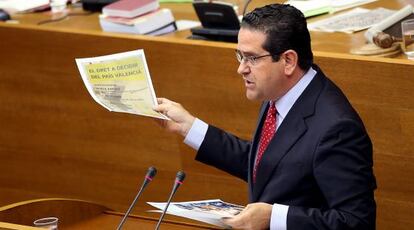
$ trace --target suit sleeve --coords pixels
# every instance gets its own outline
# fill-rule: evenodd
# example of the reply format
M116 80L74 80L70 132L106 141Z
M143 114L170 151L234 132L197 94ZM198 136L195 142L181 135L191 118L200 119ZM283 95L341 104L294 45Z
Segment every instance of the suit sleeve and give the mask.
M353 229L370 230L375 228L376 205L373 192L376 187L375 178L372 171L373 162L372 159L372 147L371 142L362 124L353 120L343 120L332 127L329 130L321 139L314 153L313 166L314 177L326 201L327 207L319 208L314 208L290 206L288 213L287 226L289 230L300 229Z
M251 145L249 141L242 140L235 136L229 133L223 131L213 126L209 125L206 135L200 147L196 156L196 160L215 167L222 170L227 172L246 181L248 177L248 161L250 146Z

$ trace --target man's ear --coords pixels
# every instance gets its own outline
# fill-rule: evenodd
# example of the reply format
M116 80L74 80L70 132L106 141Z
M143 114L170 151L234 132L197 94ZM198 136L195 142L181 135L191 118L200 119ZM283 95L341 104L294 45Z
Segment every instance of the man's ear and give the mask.
M294 72L295 70L298 66L298 57L297 53L293 50L288 50L281 54L281 58L283 58L285 67L284 70L286 75L291 76Z

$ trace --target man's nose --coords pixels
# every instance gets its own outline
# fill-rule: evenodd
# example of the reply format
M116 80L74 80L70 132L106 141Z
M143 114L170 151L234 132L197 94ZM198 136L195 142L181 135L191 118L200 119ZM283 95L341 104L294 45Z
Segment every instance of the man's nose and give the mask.
M241 61L237 70L238 74L243 75L250 72L250 69L246 62L242 61L242 63Z

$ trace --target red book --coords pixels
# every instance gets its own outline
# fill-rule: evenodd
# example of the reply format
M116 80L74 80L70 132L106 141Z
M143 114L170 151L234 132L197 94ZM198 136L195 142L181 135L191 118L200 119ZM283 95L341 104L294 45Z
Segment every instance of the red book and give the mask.
M105 6L102 10L103 14L108 16L117 17L133 18L147 13L155 10L159 8L159 4L158 0L120 0Z

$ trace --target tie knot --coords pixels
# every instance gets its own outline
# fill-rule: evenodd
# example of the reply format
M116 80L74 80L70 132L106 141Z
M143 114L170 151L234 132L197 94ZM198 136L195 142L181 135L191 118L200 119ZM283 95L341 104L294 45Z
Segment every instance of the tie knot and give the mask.
M271 101L269 104L269 108L267 113L267 117L276 117L277 110L276 109L275 102Z

